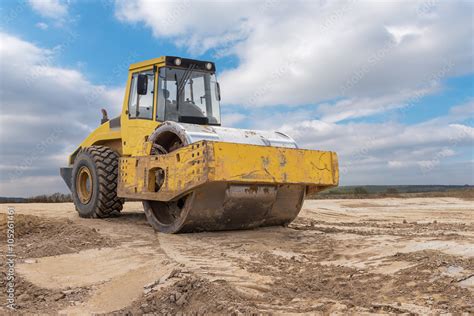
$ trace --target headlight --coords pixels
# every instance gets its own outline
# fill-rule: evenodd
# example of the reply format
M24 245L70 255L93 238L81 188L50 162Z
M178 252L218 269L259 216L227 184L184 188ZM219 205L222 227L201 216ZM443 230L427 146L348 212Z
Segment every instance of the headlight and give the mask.
M174 63L176 66L180 66L181 64L181 59L180 58L176 58L174 61Z
M208 64L207 62L205 66L207 70L211 70L212 68L212 64L208 62Z

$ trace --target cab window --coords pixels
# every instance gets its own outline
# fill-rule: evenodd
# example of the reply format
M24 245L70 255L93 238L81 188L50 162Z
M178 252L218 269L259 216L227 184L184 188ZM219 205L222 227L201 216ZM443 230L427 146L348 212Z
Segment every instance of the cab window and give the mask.
M137 72L132 75L132 79L131 84L128 111L129 118L153 119L154 93L154 73L151 69L150 71ZM137 82L139 74L143 74L147 76L148 80L148 85L147 94L143 95L137 95Z
M160 68L159 72L158 89L158 106L156 115L158 121L171 121L189 123L216 125L220 125L220 110L217 83L215 74L205 71L187 69L167 68Z

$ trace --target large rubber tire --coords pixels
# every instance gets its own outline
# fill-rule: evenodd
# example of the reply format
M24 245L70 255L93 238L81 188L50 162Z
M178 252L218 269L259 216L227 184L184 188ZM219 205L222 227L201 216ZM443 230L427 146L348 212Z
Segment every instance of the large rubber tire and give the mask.
M117 196L118 166L119 158L118 154L109 148L104 146L91 146L81 150L75 159L72 174L72 194L73 200L80 217L89 218L104 218L118 214L122 209L124 201ZM84 177L89 177L89 190L80 187Z

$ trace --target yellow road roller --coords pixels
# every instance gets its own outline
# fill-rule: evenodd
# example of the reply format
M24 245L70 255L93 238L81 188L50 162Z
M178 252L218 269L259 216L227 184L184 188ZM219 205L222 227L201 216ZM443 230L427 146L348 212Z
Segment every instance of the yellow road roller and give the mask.
M335 152L301 149L291 137L281 132L238 129L221 127L220 108L221 93L214 62L166 56L137 63L130 65L121 116L109 119L106 111L102 110L101 125L88 136L69 157L68 166L60 169L60 173L72 193L74 203L79 216L87 218L102 218L119 215L125 200L135 200L142 201L147 220L156 231L170 233L222 230L247 229L263 226L287 225L298 215L305 197L338 185L338 160Z

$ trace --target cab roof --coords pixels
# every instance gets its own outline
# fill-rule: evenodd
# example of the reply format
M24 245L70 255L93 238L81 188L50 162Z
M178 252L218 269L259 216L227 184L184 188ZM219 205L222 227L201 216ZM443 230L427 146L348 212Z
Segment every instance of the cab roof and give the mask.
M162 56L160 57L143 61L131 64L129 68L129 70L133 70L139 68L155 65L156 64L165 62L167 56Z
M163 56L156 58L147 60L136 63L130 65L129 70L131 71L137 69L148 67L159 64L164 64L173 67L185 68L192 67L197 70L210 71L215 72L216 68L214 63L210 61L197 60L185 58L174 56ZM179 64L174 62L179 58Z

